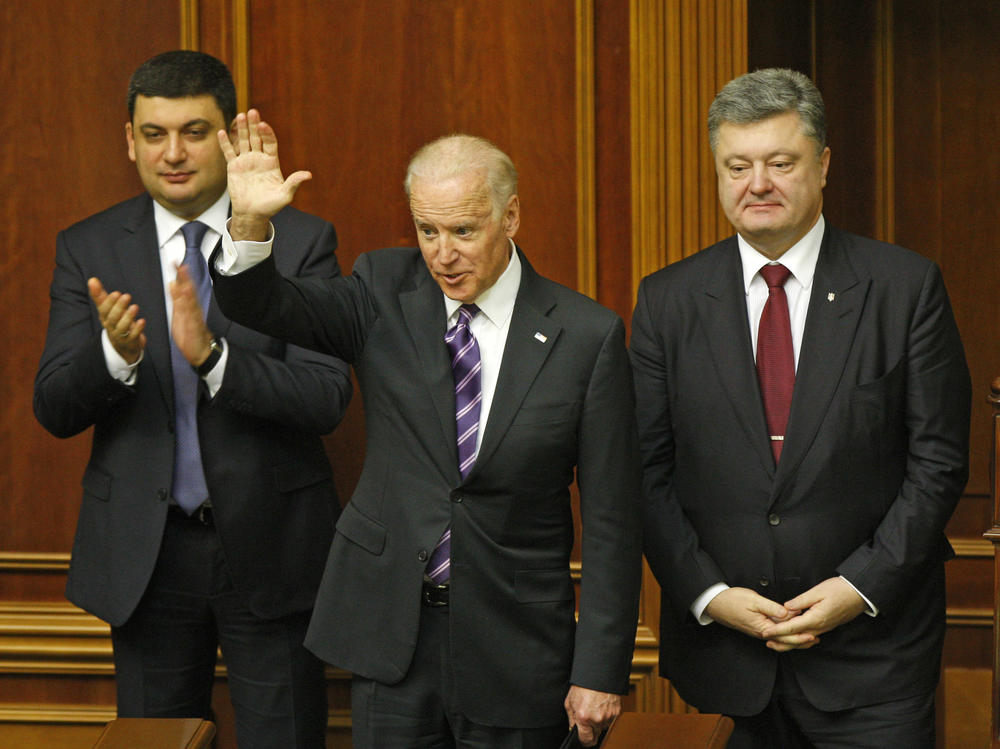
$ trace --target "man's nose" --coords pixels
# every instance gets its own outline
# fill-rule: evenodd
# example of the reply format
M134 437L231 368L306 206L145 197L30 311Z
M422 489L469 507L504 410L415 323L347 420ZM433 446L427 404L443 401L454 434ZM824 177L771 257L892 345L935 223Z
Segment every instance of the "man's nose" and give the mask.
M772 187L770 176L766 168L762 166L754 166L752 172L749 190L755 194L763 194L771 191Z
M164 153L164 159L170 163L177 163L184 160L186 153L183 140L179 134L172 134L167 137L166 147Z

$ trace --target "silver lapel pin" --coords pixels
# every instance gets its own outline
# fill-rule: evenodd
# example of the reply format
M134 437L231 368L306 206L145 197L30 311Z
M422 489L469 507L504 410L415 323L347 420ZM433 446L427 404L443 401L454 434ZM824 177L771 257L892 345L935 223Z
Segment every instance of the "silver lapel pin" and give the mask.
M534 338L542 343L548 342L547 341L547 336L546 336L540 332L536 332L534 335Z
M833 302L836 296L834 292L828 292L827 297L828 302Z

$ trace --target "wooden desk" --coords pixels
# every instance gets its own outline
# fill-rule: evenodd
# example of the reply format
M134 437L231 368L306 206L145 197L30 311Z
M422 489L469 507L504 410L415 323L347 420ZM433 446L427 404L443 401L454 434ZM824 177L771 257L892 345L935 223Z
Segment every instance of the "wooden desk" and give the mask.
M639 713L621 713L611 727L601 745L601 749L724 749L733 730L733 722L730 718L715 714Z
M213 722L196 719L117 718L108 724L93 749L171 749L208 749L216 732Z

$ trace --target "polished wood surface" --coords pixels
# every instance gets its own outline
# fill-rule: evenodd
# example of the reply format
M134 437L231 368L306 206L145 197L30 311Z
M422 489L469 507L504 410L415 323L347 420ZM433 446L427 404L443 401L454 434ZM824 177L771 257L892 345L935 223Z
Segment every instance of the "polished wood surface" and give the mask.
M195 719L120 718L110 722L92 749L182 749L209 749L216 732L214 724L210 721Z
M692 713L684 714L653 714L624 712L614 721L601 745L602 749L724 749L733 730L733 719L721 715Z

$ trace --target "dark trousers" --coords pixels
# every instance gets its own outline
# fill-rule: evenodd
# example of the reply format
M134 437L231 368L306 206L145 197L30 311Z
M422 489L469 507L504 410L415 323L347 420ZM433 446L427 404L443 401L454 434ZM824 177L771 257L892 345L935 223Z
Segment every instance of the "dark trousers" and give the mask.
M397 684L387 685L355 676L352 686L352 704L353 746L357 749L557 749L568 731L568 721L548 728L525 729L494 727L474 723L456 711L455 690L450 665L448 627L448 607L423 607L414 659L404 679Z
M267 621L250 612L232 584L215 528L172 512L168 519L159 558L149 586L134 614L123 626L112 628L119 717L211 717L210 705L217 650L220 646L226 663L230 693L235 715L237 740L241 749L324 748L327 710L323 664L302 646L310 612Z
M819 711L805 697L793 673L787 668L779 667L778 678L771 701L762 713L747 717L734 717L735 729L726 749L884 749L891 747L914 749L933 749L935 745L935 711L933 691L899 700L834 712Z

